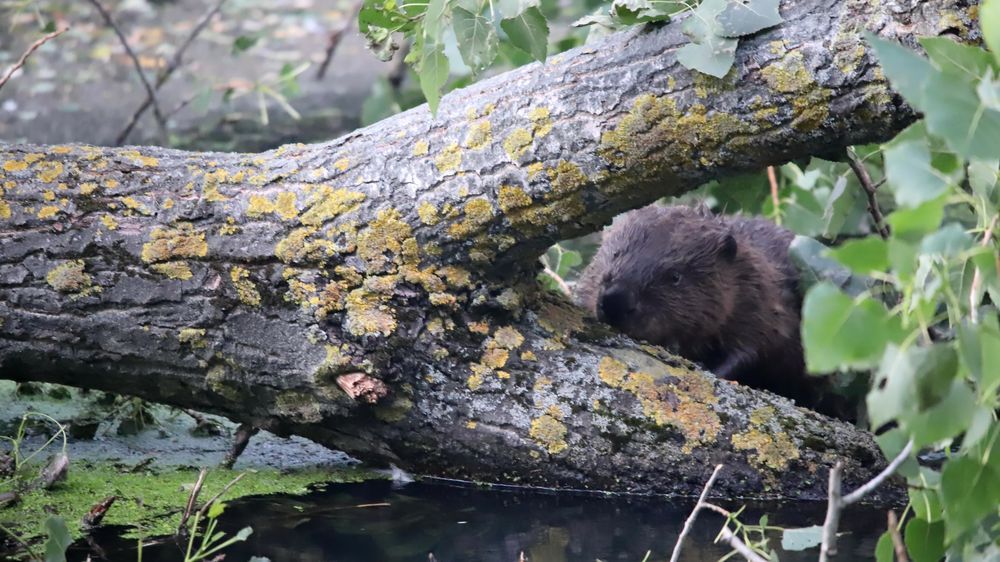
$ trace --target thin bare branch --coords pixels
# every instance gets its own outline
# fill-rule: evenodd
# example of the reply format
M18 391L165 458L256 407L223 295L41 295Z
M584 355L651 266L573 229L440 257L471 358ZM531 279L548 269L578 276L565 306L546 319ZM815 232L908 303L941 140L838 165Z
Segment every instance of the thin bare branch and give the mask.
M873 184L869 173L852 148L848 148L846 152L849 165L861 184L866 194L868 202L868 209L873 221L875 228L883 239L888 239L890 233L887 227L876 196L878 185Z
M247 423L241 423L234 434L233 443L230 450L225 457L221 465L223 468L230 469L238 458L243 452L248 444L250 439L259 432L259 428Z
M48 41L66 32L70 28L66 27L50 33L42 37L31 44L28 48L21 56L19 60L4 73L0 79L0 90L6 84L16 71L23 67L29 57L42 45Z
M316 76L317 81L323 80L328 67L343 37L351 27L357 20L360 12L364 4L364 0L358 0L354 5L350 13L340 27L330 33L324 58L318 69Z
M774 168L774 166L767 166L767 174L770 186L770 191L775 213L778 214L780 207L780 203L778 185Z
M107 25L112 28L118 38L126 53L132 62L135 70L152 103L154 110L154 114L162 139L166 139L166 122L156 97L154 88L146 76L138 57L131 47L127 39L121 29L116 23L110 14L99 0L89 0L102 17Z
M221 497L247 474L245 472L238 475L221 489L221 490L205 503L201 508L198 513L200 517L204 516L212 504L219 500Z
M724 465L718 464L707 481L692 512L686 520L675 544L670 562L676 562L679 558L683 542L693 525L698 513L702 507L707 495Z
M186 524L191 515L207 474L207 469L203 467L200 471L197 479L190 493L176 533L179 537L187 533Z
M892 509L887 512L887 528L894 546L895 554L895 562L909 562L905 545L899 531L899 523L896 514Z
M885 469L873 478L849 494L845 495L841 501L843 506L851 505L864 497L880 485L895 472L904 461L909 457L914 445L911 439L901 451Z
M221 9L226 0L218 0L214 6L201 18L174 54L167 66L158 76L153 91L158 91L181 65L183 61L183 55L194 40ZM123 144L145 111L153 104L154 98L149 95L133 114L129 121L116 138L115 144L119 146Z

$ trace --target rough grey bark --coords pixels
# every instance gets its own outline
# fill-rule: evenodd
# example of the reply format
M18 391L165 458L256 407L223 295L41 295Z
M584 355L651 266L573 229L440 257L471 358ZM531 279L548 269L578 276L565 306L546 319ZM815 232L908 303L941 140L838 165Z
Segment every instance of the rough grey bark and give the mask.
M734 71L724 80L707 79L679 67L673 53L685 42L677 24L628 32L446 95L435 119L422 107L326 144L288 146L262 154L187 153L156 148L116 149L0 145L0 377L102 388L221 414L281 433L300 434L367 459L388 460L419 473L487 481L606 490L696 494L716 462L728 465L714 489L719 495L824 498L827 467L845 461L848 490L884 465L868 434L801 409L781 398L718 380L665 352L605 331L567 302L538 290L535 259L551 242L598 228L619 212L682 191L719 175L887 138L914 118L891 91L858 33L867 26L889 39L967 30L973 13L965 2L946 0L910 4L812 0L785 4L783 25L742 42Z

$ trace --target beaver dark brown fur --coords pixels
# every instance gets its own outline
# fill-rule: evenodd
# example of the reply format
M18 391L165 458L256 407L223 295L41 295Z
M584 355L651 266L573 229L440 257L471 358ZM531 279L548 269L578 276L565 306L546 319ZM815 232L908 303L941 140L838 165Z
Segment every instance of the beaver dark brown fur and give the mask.
M797 271L787 254L794 234L763 219L732 216L715 216L704 207L650 205L621 215L605 233L601 247L577 283L576 300L598 318L632 336L659 345L699 363L721 377L774 392L796 400L801 405L828 411L820 402L821 380L806 377L800 337L800 305Z

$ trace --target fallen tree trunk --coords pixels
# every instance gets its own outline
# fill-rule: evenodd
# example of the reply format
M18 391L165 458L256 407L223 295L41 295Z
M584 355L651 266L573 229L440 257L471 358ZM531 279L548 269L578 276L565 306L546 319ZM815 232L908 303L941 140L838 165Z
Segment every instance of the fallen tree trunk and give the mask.
M892 39L954 30L971 18L964 1L936 0L905 8L890 4L815 0L787 5L784 25L742 43L734 71L723 81L699 76L677 65L673 52L685 42L677 25L628 32L446 95L435 119L422 107L326 144L288 146L262 154L189 153L155 148L104 149L86 146L0 146L0 376L105 389L218 413L280 433L296 433L369 460L391 461L419 473L486 481L621 491L696 494L716 462L728 465L714 489L719 495L825 498L827 468L839 459L846 463L846 488L869 478L885 464L868 434L796 407L782 398L718 380L663 351L608 332L560 298L542 292L535 281L537 256L556 240L595 230L620 212L728 173L888 138L915 117L890 90L859 34L866 27Z

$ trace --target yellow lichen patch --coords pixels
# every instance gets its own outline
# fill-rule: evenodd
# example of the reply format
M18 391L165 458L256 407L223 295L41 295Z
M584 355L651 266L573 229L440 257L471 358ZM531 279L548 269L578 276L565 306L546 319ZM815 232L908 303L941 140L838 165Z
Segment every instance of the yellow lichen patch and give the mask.
M253 282L249 279L250 273L247 269L239 266L233 266L230 271L230 277L234 287L236 289L239 300L244 304L255 307L260 305L261 299L259 292Z
M173 199L172 198L168 198L164 200L162 207L167 210L172 209L175 203Z
M62 293L79 293L86 290L92 286L92 280L89 274L85 273L85 263L81 260L72 260L57 266L47 273L46 278L47 283L54 289Z
M490 329L489 323L485 321L479 321L475 322L471 322L467 325L470 332L482 335L488 334Z
M519 160L525 153L531 145L532 141L532 135L527 129L521 128L517 128L508 135L502 143L503 147L509 158L513 161Z
M113 189L119 187L119 183L116 179L110 178L102 181L102 186L108 189Z
M365 198L365 193L343 189L336 189L327 185L321 185L310 196L306 204L308 208L301 216L300 220L301 224L318 226L341 215L354 211Z
M466 428L472 430L476 429L477 425L477 421L469 420L466 424Z
M153 270L172 279L185 280L191 279L193 275L187 262L183 261L168 262L153 264L149 267Z
M206 330L198 328L183 328L178 333L178 341L182 344L187 344L194 348L205 348L207 344L205 340Z
M472 150L479 150L486 147L492 140L492 129L491 122L485 118L472 124L468 132L464 142L464 146Z
M468 238L471 234L480 232L493 218L495 214L494 208L488 199L484 197L478 197L472 199L465 204L464 209L464 221L449 226L449 235L453 238Z
M47 201L53 201L57 198L53 190L48 190L43 193L43 199Z
M760 468L767 467L775 471L782 471L786 469L790 461L799 458L799 450L785 433L769 434L754 427L743 433L734 434L731 440L734 447L739 450L755 451L748 458Z
M544 376L542 376L537 379L533 385L533 391L541 391L545 389L550 386L552 386L553 382L551 378Z
M437 269L435 273L446 280L448 285L453 288L466 288L471 287L471 275L469 271L460 267L452 265L448 265Z
M489 368L481 364L475 363L470 366L471 373L466 382L467 386L470 390L474 391L481 387L484 381L484 376L492 372Z
M502 185L499 190L498 203L501 209L506 213L515 209L527 207L531 205L532 201L531 197L520 186Z
M56 154L67 154L72 151L72 147L63 145L57 145L59 146L54 146L50 148L50 152Z
M535 162L528 165L527 170L529 180L534 178L541 174L544 170L544 164L541 162Z
M553 126L549 109L544 107L538 107L531 110L529 114L529 118L532 122L532 131L534 138L542 138L551 132Z
M344 291L345 287L339 282L329 282L321 292L315 315L317 319L322 319L328 316L332 311L339 311L344 309Z
M423 140L418 140L414 145L412 154L415 156L424 156L428 154L429 150L429 145L427 141Z
M35 167L37 174L37 178L41 181L47 183L54 182L64 172L64 168L62 162L52 161L44 161L38 163Z
M316 227L307 227L293 230L289 235L278 242L275 247L274 255L286 263L293 263L306 261L315 262L324 260L334 253L331 241L322 240L310 241L309 237L317 232Z
M526 362L537 361L537 357L534 352L530 350L525 350L520 355L520 359Z
M623 363L609 356L605 356L600 361L598 365L598 373L600 378L604 383L616 388L621 388L628 374L627 366Z
M147 215L151 214L148 208L143 204L137 200L130 196L125 197L121 197L120 200L126 208L134 211L144 215Z
M502 380L507 380L511 378L511 374L505 371L499 370L496 373L497 377Z
M266 197L254 194L249 197L248 206L246 212L249 217L257 217L274 212L275 208L273 203L269 200Z
M101 217L101 221L104 226L109 230L116 230L118 227L118 223L112 215L106 214Z
M156 167L159 163L157 158L149 156L146 156L135 150L126 150L119 153L120 157L130 160L142 167Z
M495 347L488 347L483 354L480 361L483 365L491 369L498 369L505 366L508 359L509 354L508 350Z
M226 224L222 225L219 229L218 233L222 236L227 236L235 234L241 230L236 225L235 218L230 216L226 220Z
M810 130L819 126L829 114L829 101L832 93L827 89L817 87L816 81L805 65L803 54L797 50L788 54L782 59L767 66L761 70L761 74L772 89L783 94L793 96L791 100L796 116L792 126L799 130Z
M445 173L458 169L461 164L462 155L461 149L457 143L453 143L443 149L439 155L435 159L435 165L440 173Z
M352 334L356 336L367 336L374 335L389 336L397 327L393 309L387 304L387 298L366 288L359 288L351 291L346 300L346 310L345 327Z
M228 172L224 169L219 169L214 171L205 173L203 178L202 195L205 200L211 202L222 202L230 199L218 191L219 184L225 182L228 177Z
M408 223L401 220L401 215L397 209L381 209L375 219L357 235L357 254L366 264L370 271L381 271L386 269L391 262L386 253L392 254L394 263L403 263L403 259L414 260L418 257L403 255L403 242L412 237L412 230Z
M151 234L151 241L144 245L141 256L143 261L147 263L170 261L176 258L189 258L206 257L208 250L204 232L196 231L191 223L179 223L176 228L154 228Z
M560 159L555 168L548 170L552 188L545 196L546 199L555 199L574 192L578 191L584 187L588 181L586 176L577 165Z
M9 219L12 215L11 207L7 202L0 198L0 219Z
M538 321L540 326L554 335L561 337L567 336L574 332L582 330L585 325L582 309L561 301L547 301L541 304L538 314Z
M509 326L499 328L494 334L493 340L498 347L510 350L514 350L522 345L524 341L524 336L514 328Z
M80 191L81 195L88 195L92 194L96 190L98 186L95 182L85 182L80 185Z
M2 167L4 171L9 172L16 172L26 170L29 164L27 162L20 160L11 160L4 162Z
M276 214L284 220L290 220L295 218L298 213L296 206L296 194L293 192L286 191L278 194L274 205Z
M562 413L558 406L553 405L549 407L546 413L535 419L531 423L529 435L540 444L545 447L549 454L557 454L569 447L565 440L567 433L567 428L562 422Z
M346 158L341 158L336 161L333 165L338 171L342 172L346 171L349 166L349 160Z
M37 216L40 219L44 219L51 218L57 215L61 210L56 206L49 205L43 207L38 211Z
M425 201L420 204L417 209L418 215L422 223L429 226L435 226L440 220L437 209L430 203Z
M24 160L25 163L29 164L29 165L44 159L45 155L41 153L32 153L25 155Z

